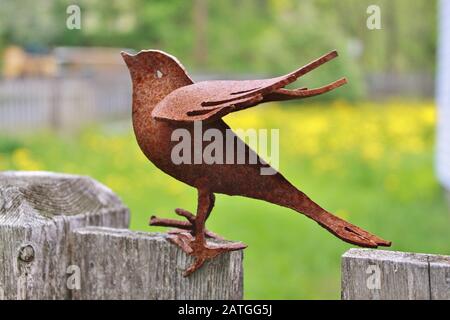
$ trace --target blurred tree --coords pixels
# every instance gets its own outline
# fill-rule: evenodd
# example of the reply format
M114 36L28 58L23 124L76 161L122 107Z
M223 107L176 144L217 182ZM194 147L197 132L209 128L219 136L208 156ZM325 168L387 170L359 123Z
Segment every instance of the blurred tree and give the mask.
M3 44L15 44L24 46L35 50L39 50L51 45L57 33L57 27L56 22L53 16L54 0L43 0L38 2L31 0L21 0L19 1L2 1L0 12L0 34Z
M170 1L162 0L42 0L38 2L30 0L3 1L0 10L0 46L15 43L26 46L52 46L59 45L127 47L136 49L159 48L181 57L183 62L190 68L207 69L217 72L241 72L259 74L278 74L287 71L331 49L338 49L342 58L315 73L308 83L317 84L331 80L337 75L347 75L353 85L334 93L350 98L359 96L364 92L362 74L369 72L393 72L397 73L420 72L433 73L435 64L436 36L436 0L342 0L338 1L326 0L197 0L193 1L177 0ZM75 3L81 7L81 30L67 30L66 25L66 7ZM381 30L369 30L366 26L368 5L380 5L383 25Z
M194 53L195 61L196 65L200 67L204 67L207 60L208 51L207 40L207 31L208 9L208 5L207 0L194 0L193 12L194 36Z

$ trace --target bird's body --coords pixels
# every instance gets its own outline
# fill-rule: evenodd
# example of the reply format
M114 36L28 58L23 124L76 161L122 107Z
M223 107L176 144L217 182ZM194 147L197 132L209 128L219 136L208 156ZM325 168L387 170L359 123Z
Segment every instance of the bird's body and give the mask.
M191 230L192 237L179 232L172 237L173 241L188 253L196 256L196 263L187 271L187 275L199 268L204 261L226 251L242 249L244 245L224 245L213 248L206 246L205 237L212 234L205 230L204 225L214 205L214 193L243 196L265 201L290 208L311 218L343 240L360 246L373 247L391 244L336 217L319 206L272 168L274 174L261 175L261 169L269 167L259 156L231 131L229 127L221 118L228 113L251 107L263 102L296 99L321 94L343 85L346 81L342 79L322 88L310 90L303 89L293 90L282 89L294 80L338 55L334 51L285 76L262 80L236 81L211 81L194 83L187 74L183 66L173 57L161 51L149 50L133 56L123 53L124 59L129 67L133 83L133 125L138 144L148 159L163 171L178 180L198 189L199 199L196 216L182 209L177 209L176 213L187 218L188 222L152 217L151 225L170 226ZM179 142L173 139L174 130L180 129L190 133L191 138L195 136L195 123L201 121L202 132L212 129L220 133L214 137L222 140L220 144L224 147L221 161L209 164L195 162L194 154L199 147L194 140L191 141L192 153L189 161L182 163L173 162L173 150ZM245 151L245 159L256 158L256 162L238 162L237 157L241 146ZM201 139L201 151L212 142ZM230 163L226 156L231 152L233 159ZM227 144L230 134L233 138L231 145Z
M264 165L259 156L255 154L257 161L253 163L238 164L236 160L231 164L226 164L225 154L228 152L225 139L227 135L226 130L232 130L223 120L219 120L215 123L203 125L205 131L211 128L218 129L222 132L224 151L224 157L220 164L194 164L193 160L189 163L175 164L166 160L171 158L172 149L178 143L171 140L172 131L181 127L152 119L153 124L149 124L147 132L153 142L149 143L154 147L144 148L146 156L160 169L176 179L196 188L205 187L212 192L229 195L238 195L263 200L277 204L282 205L289 194L298 193L298 190L294 187L278 172L268 175L261 175L261 169L269 166ZM245 147L246 160L251 157L248 153L255 153L235 134L234 138L237 143L233 144L233 154L237 154L238 144L243 143ZM193 124L184 124L182 127L188 130L194 136ZM145 147L147 143L138 138L138 144ZM203 149L208 143L204 141Z

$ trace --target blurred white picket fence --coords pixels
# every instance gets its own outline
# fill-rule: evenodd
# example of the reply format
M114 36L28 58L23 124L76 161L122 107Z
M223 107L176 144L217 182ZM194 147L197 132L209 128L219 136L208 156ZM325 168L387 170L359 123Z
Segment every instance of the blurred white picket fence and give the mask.
M106 76L84 76L57 78L42 78L4 79L0 81L0 132L7 132L11 134L17 134L23 132L30 132L42 129L49 128L65 131L69 131L77 128L82 124L98 121L117 119L127 119L131 113L131 84L129 74L125 73Z
M131 83L128 72L125 68L119 72L97 73L90 75L67 75L57 78L38 78L0 79L0 133L5 132L16 134L50 128L60 131L71 131L91 122L105 122L118 119L129 119L131 112ZM381 99L393 96L405 95L410 96L415 94L424 97L432 97L433 87L432 77L423 75L408 75L372 74L367 77L368 97ZM255 79L269 76L245 74L224 75L212 74L193 74L194 81L201 81L215 79Z

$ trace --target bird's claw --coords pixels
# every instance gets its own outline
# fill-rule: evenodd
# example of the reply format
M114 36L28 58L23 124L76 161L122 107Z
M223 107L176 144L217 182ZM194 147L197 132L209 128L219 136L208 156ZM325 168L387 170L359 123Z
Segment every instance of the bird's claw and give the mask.
M169 227L176 228L169 231L169 233L178 233L183 232L187 230L193 235L195 233L194 226L195 219L195 215L188 211L183 209L178 208L175 209L175 213L180 216L184 217L189 221L181 221L173 219L169 219L159 218L153 215L150 219L149 225L154 226ZM205 229L205 237L218 240L225 240L224 238L211 231Z
M183 274L184 277L188 277L189 276L197 270L202 267L205 261L205 259L201 258L196 258L195 262L188 268L187 268Z
M224 242L226 243L219 243L215 241L207 243L200 238L193 237L191 233L181 230L169 230L169 241L181 248L185 253L191 256L195 259L192 265L186 269L183 275L186 277L190 275L203 266L206 261L214 258L223 253L233 251L245 249L247 245L240 243Z
M225 241L226 239L219 235L211 231L205 229L205 236L210 239L213 239L219 241ZM187 232L187 230L178 228L172 228L174 229L169 229L168 232L170 234L181 234L179 233L186 234ZM192 231L189 231L190 236L191 235L193 234Z
M184 217L189 221L182 221L171 219L158 218L153 215L150 220L150 225L154 226L173 227L168 232L169 236L168 238L170 242L176 245L187 254L194 257L194 263L185 271L184 276L188 276L200 268L208 260L212 259L221 254L226 252L245 249L247 246L242 243L237 243L229 242L220 236L212 232L205 229L201 230L194 230L196 216L187 210L177 208L175 211L177 215ZM205 237L213 240L206 242Z

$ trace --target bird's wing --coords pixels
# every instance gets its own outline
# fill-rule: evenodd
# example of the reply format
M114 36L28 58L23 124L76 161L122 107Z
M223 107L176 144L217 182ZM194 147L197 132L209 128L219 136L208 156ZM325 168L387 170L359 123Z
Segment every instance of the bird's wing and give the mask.
M324 93L334 89L346 83L346 79L341 79L331 84L324 87L310 90L306 89L289 90L282 88L314 69L338 56L337 51L333 51L288 74L283 76L269 79L257 80L230 81L226 80L220 81L205 81L182 87L172 92L156 105L152 113L152 117L159 120L181 122L204 121L214 121L224 116L229 113L251 107L264 102L295 99L299 99Z

